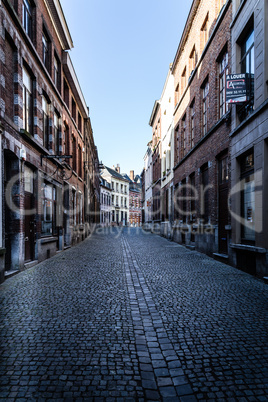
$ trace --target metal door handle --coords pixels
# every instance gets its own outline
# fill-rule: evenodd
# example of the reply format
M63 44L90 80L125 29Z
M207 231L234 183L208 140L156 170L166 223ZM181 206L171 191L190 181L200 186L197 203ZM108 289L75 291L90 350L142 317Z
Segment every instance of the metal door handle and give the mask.
M25 241L29 241L29 237L25 237Z

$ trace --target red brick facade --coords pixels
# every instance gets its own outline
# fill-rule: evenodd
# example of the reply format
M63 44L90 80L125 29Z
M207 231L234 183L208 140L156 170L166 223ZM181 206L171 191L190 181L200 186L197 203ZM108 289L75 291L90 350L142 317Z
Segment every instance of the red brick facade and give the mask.
M33 3L26 0L2 1L0 13L0 23L1 27L0 46L1 87L0 98L4 171L4 195L7 201L3 213L3 247L7 249L4 270L23 269L25 261L42 260L54 254L58 250L82 240L89 232L89 224L98 221L95 215L98 211L99 197L98 158L87 108L68 53L73 44L58 0L48 1L37 0ZM17 181L8 194L8 183L16 173ZM21 217L9 207L12 201L18 205ZM73 157L69 159L52 158L51 155L68 155ZM25 210L33 211L25 214Z
M175 77L175 87L177 95L174 118L175 136L175 162L174 175L175 197L174 202L176 223L175 238L179 241L194 245L199 249L208 253L217 252L227 252L227 233L225 227L228 223L228 214L227 199L220 213L219 195L221 194L220 170L223 163L229 165L229 147L230 117L228 111L220 98L221 85L225 85L224 80L230 64L231 51L230 36L230 25L232 18L232 11L231 2L227 1L219 16L217 8L217 2L193 2L194 15L190 17L186 25L189 29L187 37L183 37L173 64L173 73ZM223 197L227 197L229 185L228 173L224 179L222 190L227 187ZM202 29L198 31L205 23L208 33L204 44ZM190 59L194 52L194 62Z

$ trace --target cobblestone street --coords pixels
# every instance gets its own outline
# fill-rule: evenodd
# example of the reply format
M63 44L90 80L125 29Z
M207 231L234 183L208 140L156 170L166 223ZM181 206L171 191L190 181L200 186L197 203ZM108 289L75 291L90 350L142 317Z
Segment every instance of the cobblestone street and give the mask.
M267 314L267 286L261 280L162 238L133 228L120 233L115 229L112 235L104 232L95 234L79 245L9 279L0 286L1 308L1 344L2 354L0 367L1 385L0 399L4 401L40 401L44 400L95 401L148 401L152 400L175 401L268 401L267 356L268 325Z

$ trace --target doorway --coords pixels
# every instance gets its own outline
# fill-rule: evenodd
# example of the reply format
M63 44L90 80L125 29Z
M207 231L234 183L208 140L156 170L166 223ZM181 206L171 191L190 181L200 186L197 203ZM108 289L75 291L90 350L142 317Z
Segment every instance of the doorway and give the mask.
M35 213L34 190L34 171L27 166L25 166L24 171L24 190L25 188L24 197L24 204L25 218L24 216L25 232L24 242L25 250L25 263L34 260L35 256Z
M219 165L218 178L219 176L218 185L219 207L219 252L223 254L228 254L227 235L226 225L228 225L228 189L229 185L228 184L229 180L228 173L228 157L226 153L219 161Z
M18 176L19 172L19 161L15 154L8 150L4 150L4 192L5 196L4 205L4 223L5 245L6 252L5 257L5 271L19 269L19 249L20 235L19 237L20 222L18 210L20 203L20 181Z

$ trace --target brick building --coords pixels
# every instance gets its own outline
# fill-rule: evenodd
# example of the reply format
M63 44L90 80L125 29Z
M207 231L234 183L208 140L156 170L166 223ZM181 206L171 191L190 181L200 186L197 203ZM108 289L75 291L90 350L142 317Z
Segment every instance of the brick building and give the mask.
M53 255L64 248L83 240L90 230L89 224L97 218L88 218L89 210L97 211L99 203L99 188L95 177L98 173L98 157L92 134L92 129L86 104L68 52L73 46L72 40L59 0L37 0L33 2L26 0L3 0L0 9L0 68L1 74L0 97L1 119L1 163L3 167L3 176L0 181L2 208L0 241L1 257L1 281L5 271L20 270ZM70 155L72 158L60 158L61 155Z
M228 169L229 163L229 148L230 114L225 102L225 93L226 77L231 59L230 26L232 15L232 1L220 2L209 0L205 2L197 0L193 2L175 58L172 69L174 76L175 98L174 124L175 130L175 161L174 174L175 196L174 206L176 223L173 236L175 240L210 254L214 253L227 254L228 236L227 232L229 221L227 199L228 199L229 181Z
M161 107L159 101L155 101L155 103L150 117L149 124L152 128L152 142L151 146L152 152L152 215L152 228L155 229L160 230L161 220Z
M142 184L140 176L136 175L135 177L133 169L132 171L131 169L129 177L127 174L123 174L123 178L124 176L129 182L129 225L131 226L140 227L142 223Z

